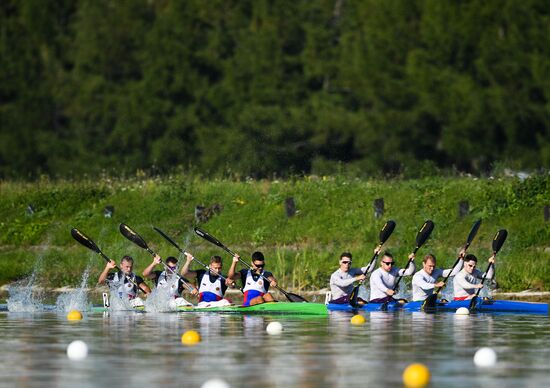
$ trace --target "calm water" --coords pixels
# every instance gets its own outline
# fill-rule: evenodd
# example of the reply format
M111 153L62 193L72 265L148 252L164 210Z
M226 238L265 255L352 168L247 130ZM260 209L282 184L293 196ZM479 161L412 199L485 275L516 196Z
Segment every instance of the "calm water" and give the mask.
M67 322L64 313L49 312L23 313L0 311L0 384L6 386L76 387L109 386L181 386L198 387L209 378L222 377L234 387L313 386L400 386L402 370L411 362L424 362L432 371L432 386L475 387L495 387L550 386L548 373L550 362L550 319L546 316L480 314L467 317L458 317L450 313L431 314L417 313L364 313L368 323L362 326L349 325L349 313L331 313L328 318L312 318L221 315L212 313L138 313L132 312L90 313L80 322ZM491 369L476 369L472 361L475 351L481 346L491 346L500 357L497 366ZM89 357L82 361L70 361L66 355L66 346L78 338L89 344ZM180 343L181 333L191 329L199 331L203 340L198 346L186 347ZM285 327L281 336L270 336L264 331L267 324L276 319Z

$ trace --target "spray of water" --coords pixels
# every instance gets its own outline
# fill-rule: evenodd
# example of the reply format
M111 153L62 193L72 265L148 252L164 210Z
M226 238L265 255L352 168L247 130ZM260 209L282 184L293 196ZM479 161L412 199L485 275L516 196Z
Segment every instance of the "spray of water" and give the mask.
M150 312L161 312L174 311L177 307L172 303L174 298L171 295L170 291L171 287L177 287L177 283L178 279L176 277L172 277L172 279L168 278L168 283L163 287L158 287L154 288L147 298L145 302L145 311Z
M13 283L8 287L9 298L7 300L8 311L17 312L36 312L44 310L43 300L44 296L42 292L40 292L35 289L36 277L42 267L44 252L41 252L36 261L32 273L29 277Z
M59 295L56 302L56 310L60 312L66 312L74 310L84 311L88 309L87 290L87 284L91 268L91 263L89 263L82 276L81 282L79 287L75 290L70 292Z

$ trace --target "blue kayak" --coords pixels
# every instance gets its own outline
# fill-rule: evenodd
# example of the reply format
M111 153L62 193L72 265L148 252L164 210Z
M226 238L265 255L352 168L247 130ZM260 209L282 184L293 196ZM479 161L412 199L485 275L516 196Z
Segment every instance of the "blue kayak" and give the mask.
M475 310L479 312L503 312L533 314L544 314L548 315L548 303L542 303L515 301L498 300L481 300ZM329 303L327 306L328 310L335 311L381 311L382 303L369 303L356 309L348 304L335 304ZM436 311L456 311L459 307L464 307L468 308L470 304L469 300L463 301L437 302L436 307ZM404 304L398 303L389 303L387 306L387 311L395 311L399 310L412 311L421 311L422 302L409 302Z

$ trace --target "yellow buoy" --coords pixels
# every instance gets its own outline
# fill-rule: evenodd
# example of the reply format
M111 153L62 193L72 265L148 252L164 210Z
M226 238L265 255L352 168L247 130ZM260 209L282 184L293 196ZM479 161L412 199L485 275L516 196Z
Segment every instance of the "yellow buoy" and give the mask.
M76 310L72 310L66 315L67 320L71 321L75 321L82 320L83 317L80 311Z
M365 323L366 321L365 317L361 315L357 314L359 315L354 315L351 319L351 324L356 325L361 325Z
M406 387L424 387L429 384L430 378L430 372L428 368L424 365L419 363L409 365L404 371L403 374L403 382Z
M189 346L195 345L201 341L201 338L199 333L193 330L188 330L190 331L187 331L182 335L181 340L182 344L187 345L191 345Z

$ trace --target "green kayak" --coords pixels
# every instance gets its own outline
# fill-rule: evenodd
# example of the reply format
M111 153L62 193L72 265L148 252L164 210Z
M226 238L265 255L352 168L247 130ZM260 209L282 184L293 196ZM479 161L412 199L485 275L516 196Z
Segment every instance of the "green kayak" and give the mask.
M240 314L276 314L311 315L328 315L328 311L325 304L317 303L302 303L280 302L272 302L270 303L265 303L252 306L234 306L212 307L205 308L191 307L178 307L178 312L214 312ZM97 306L92 306L91 312L101 312L110 311L109 307ZM136 308L135 311L145 312L142 306L141 308Z

